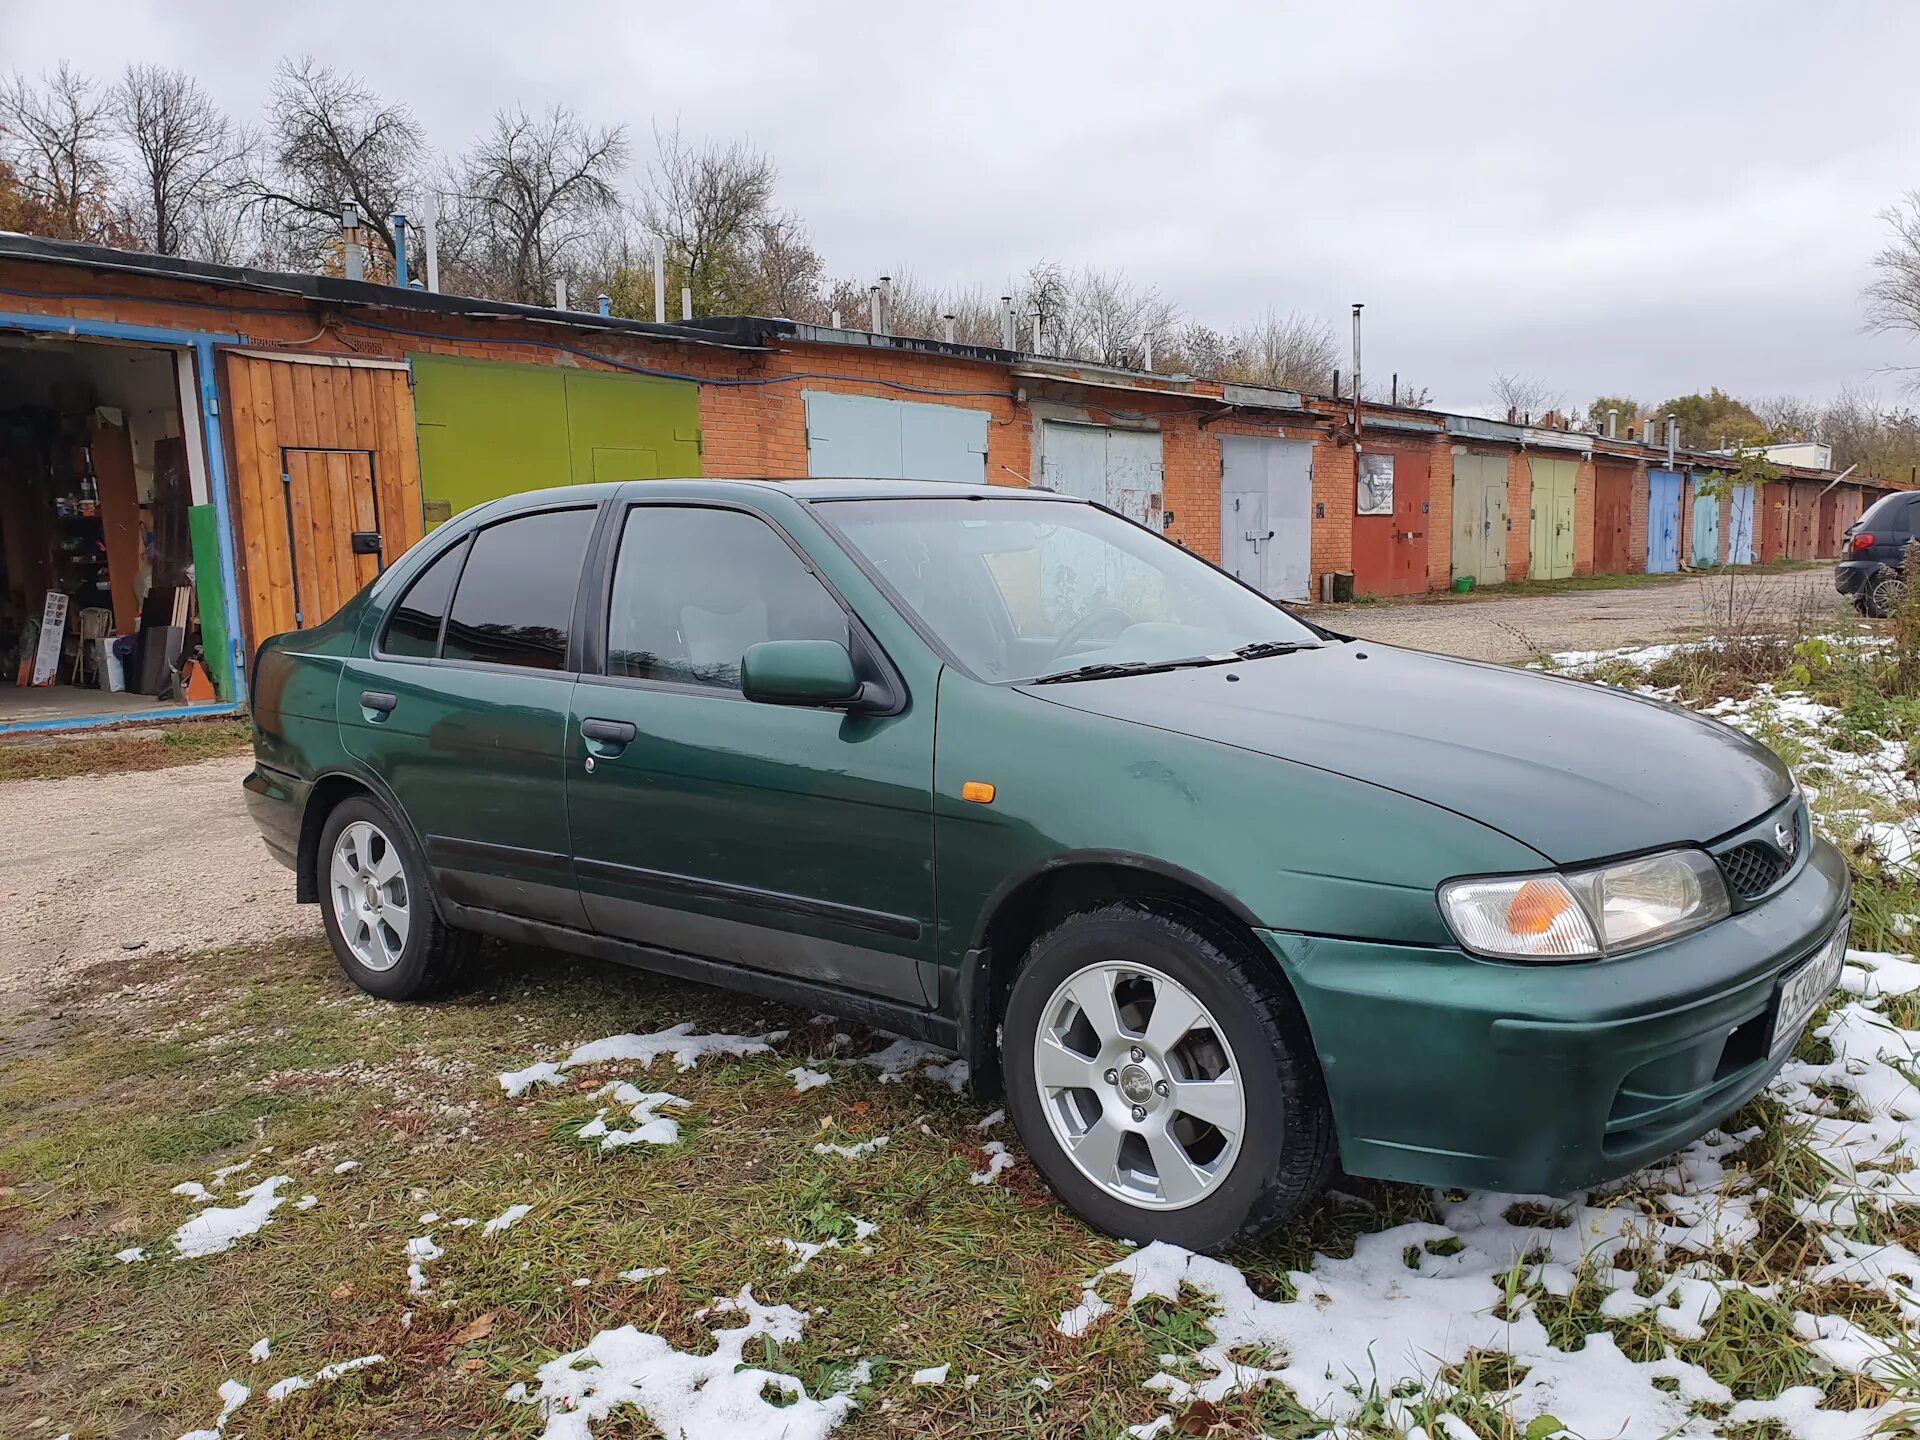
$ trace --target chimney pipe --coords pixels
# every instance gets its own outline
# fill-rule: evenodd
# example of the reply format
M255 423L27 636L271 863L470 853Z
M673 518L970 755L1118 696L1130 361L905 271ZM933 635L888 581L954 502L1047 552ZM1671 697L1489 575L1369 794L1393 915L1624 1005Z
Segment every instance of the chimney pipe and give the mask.
M1676 459L1676 452L1678 447L1679 423L1676 416L1668 415L1667 420L1666 441L1668 469L1672 469Z
M1147 333L1143 338L1144 360L1143 368L1150 372L1154 370L1153 351L1153 337L1151 333Z
M683 321L691 321L693 317L693 293L690 286L683 286L681 292L681 304Z
M1390 390L1390 402L1397 406L1398 404L1398 381L1397 372L1392 372Z
M1333 397L1338 398L1341 392L1341 371L1336 367L1332 373L1331 393Z
M409 288L409 281L406 242L407 218L404 213L396 212L391 218L394 240L395 277L394 282L399 288Z
M1031 352L1038 355L1043 353L1043 334L1044 318L1042 310L1036 309L1032 312L1031 329Z
M943 316L944 326L944 340L950 344L955 342L956 334L956 316L950 312Z
M842 312L838 307L834 307L830 313L830 328L839 329L843 328Z
M554 282L554 309L563 311L568 309L567 279L563 276L557 276Z
M364 255L360 241L360 219L357 205L352 201L346 201L342 208L342 250L343 272L347 280L360 281L364 279Z
M890 336L893 330L892 281L890 276L882 275L880 279L880 324L879 333Z
M1012 351L1017 350L1017 339L1014 319L1013 296L1004 294L1001 298L1001 341L1003 350Z
M611 316L611 296L603 292L597 295L597 303L598 313L602 316Z
M426 288L430 291L438 292L440 287L437 248L438 203L436 198L435 207L425 219L426 269Z
M665 238L656 236L652 254L653 268L654 315L655 323L665 324L665 271L664 260Z
M880 289L877 284L869 287L868 296L869 324L868 329L870 333L876 334L880 333Z
M1357 448L1361 431L1362 381L1361 315L1364 302L1355 302L1352 307L1353 406L1352 414L1353 430Z
M1618 432L1618 420L1619 412L1617 407L1609 407L1606 412L1605 434L1608 439L1616 439Z

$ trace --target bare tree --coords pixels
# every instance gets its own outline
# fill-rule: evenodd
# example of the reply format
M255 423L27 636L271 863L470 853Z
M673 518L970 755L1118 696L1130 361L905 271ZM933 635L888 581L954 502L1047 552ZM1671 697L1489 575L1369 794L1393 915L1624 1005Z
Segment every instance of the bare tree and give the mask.
M1234 329L1231 347L1239 361L1231 378L1251 383L1296 390L1316 390L1330 381L1331 372L1339 363L1340 350L1329 322L1294 310L1283 314L1270 307L1259 319Z
M655 156L650 163L640 208L646 229L667 244L670 278L691 288L698 313L727 313L752 308L740 302L757 288L752 257L766 226L777 218L773 201L776 172L772 159L743 141L691 143L677 128L655 132Z
M1900 203L1881 212L1880 217L1893 236L1871 262L1874 277L1863 290L1869 330L1920 333L1920 191L1908 191Z
M198 246L215 211L234 208L251 139L232 124L195 80L183 71L149 64L129 65L110 95L113 117L134 161L135 175L129 202L133 227L144 245L159 254L182 254ZM213 222L225 227L228 216Z
M293 262L315 267L325 258L338 232L343 202L352 201L390 260L394 244L390 217L418 183L428 158L422 130L406 104L385 102L354 75L304 57L282 61L272 87L269 149L274 173L251 186L251 197L278 231Z
M510 297L531 304L545 299L552 280L593 236L596 228L620 203L612 179L627 160L624 127L589 127L568 108L557 106L537 117L517 108L496 113L490 134L467 156L464 191L477 205L484 248L492 254Z
M1564 393L1542 380L1528 375L1499 373L1494 378L1491 388L1497 403L1504 408L1510 418L1530 420L1564 408Z
M52 238L107 243L119 238L110 191L116 174L110 98L95 83L63 62L51 75L43 75L37 84L16 73L0 85L0 159L12 171L28 212L37 218L39 230Z

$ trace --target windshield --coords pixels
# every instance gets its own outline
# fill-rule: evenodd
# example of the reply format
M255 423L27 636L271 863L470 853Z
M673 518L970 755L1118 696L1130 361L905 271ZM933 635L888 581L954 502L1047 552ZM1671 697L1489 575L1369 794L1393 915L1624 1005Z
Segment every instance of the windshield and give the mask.
M1097 507L1067 501L932 498L820 502L816 511L879 574L906 608L969 672L987 681L1030 681L1093 666L1134 666L1228 658L1245 646L1317 646L1320 637L1279 607L1170 543Z

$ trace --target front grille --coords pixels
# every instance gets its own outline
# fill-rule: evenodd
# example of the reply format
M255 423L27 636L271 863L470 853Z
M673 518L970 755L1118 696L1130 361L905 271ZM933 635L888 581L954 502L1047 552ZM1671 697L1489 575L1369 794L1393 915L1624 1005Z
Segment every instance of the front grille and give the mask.
M1761 841L1750 841L1722 854L1719 858L1729 888L1741 899L1753 899L1767 892L1783 877L1790 865L1789 859L1773 847Z

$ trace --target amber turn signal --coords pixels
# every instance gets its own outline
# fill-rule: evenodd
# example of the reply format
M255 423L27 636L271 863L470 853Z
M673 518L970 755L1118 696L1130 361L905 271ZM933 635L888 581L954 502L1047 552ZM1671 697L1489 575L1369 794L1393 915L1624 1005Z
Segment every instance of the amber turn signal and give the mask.
M961 796L965 801L981 804L990 804L995 799L996 788L992 783L973 781L963 782L961 789Z

